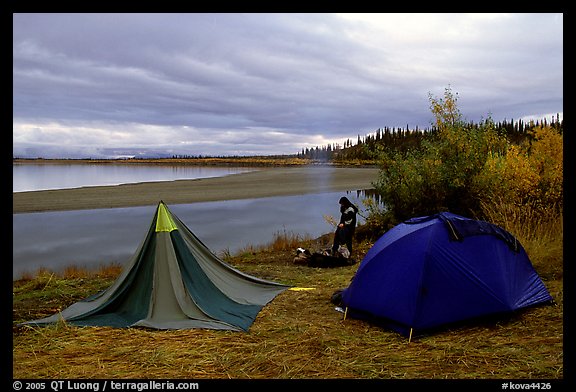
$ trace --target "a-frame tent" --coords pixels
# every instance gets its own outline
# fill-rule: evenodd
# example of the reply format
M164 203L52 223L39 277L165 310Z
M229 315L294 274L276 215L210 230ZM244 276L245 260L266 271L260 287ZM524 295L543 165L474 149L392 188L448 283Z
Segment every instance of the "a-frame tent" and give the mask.
M261 309L289 286L257 278L244 273L223 262L206 247L161 201L158 206L146 237L114 283L108 289L75 303L58 313L48 317L23 323L27 325L39 325L58 322L63 319L69 324L81 326L146 327L157 329L179 329L202 328L241 331L248 331Z

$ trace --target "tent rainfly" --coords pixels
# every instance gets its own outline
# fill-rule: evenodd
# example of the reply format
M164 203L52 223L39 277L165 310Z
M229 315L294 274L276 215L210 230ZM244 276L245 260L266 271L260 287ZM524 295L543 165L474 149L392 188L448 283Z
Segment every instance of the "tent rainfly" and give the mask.
M417 334L449 324L491 315L500 315L539 304L552 302L552 298L531 263L523 247L510 233L495 225L446 212L424 217L413 218L392 228L381 237L366 254L350 284L341 294L341 303L346 310L347 316L369 320L389 327L407 336Z
M39 325L53 323L63 320L70 324L79 326L144 327L156 329L182 329L201 328L240 331L248 331L261 309L290 286L284 285L250 276L232 267L219 259L171 212L162 200L158 205L147 235L114 283L107 289L72 305L58 313L46 318L26 322L22 325Z

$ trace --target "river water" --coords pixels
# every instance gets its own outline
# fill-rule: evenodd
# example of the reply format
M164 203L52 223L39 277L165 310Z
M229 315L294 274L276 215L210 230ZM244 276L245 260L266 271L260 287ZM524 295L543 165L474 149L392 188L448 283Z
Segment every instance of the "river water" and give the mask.
M128 183L163 181L217 177L256 170L255 168L237 167L188 166L182 165L154 165L132 164L26 164L13 164L13 192L75 188L85 186L93 186L116 185Z
M66 266L75 265L89 269L114 262L122 264L129 259L145 236L153 217L156 206L17 214L13 214L13 280L25 273L33 273L41 268L57 271L63 270ZM356 189L349 192L335 192L294 196L276 197L169 205L170 210L182 220L194 234L216 254L227 252L234 254L250 245L257 246L270 243L277 234L291 234L315 238L334 229L324 216L339 218L338 198L345 195L362 210L364 194ZM94 179L86 176L84 182L76 181L77 186L93 185ZM227 170L219 175L233 174L234 168L217 168ZM145 181L150 178L137 173L138 180ZM47 181L42 187L54 186ZM237 168L238 172L246 171L246 168ZM48 168L44 167L39 170L46 172ZM154 169L155 179L158 172Z

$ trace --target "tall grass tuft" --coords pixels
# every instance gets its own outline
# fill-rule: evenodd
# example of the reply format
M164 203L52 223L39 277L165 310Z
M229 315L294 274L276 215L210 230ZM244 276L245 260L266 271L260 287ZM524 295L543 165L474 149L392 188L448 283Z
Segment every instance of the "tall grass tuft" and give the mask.
M309 235L303 235L282 229L284 230L275 232L272 241L256 248L257 251L281 251L294 250L299 247L301 247L304 242L312 240Z
M563 213L562 208L557 208L553 206L543 209L531 204L518 205L501 200L481 203L482 212L487 220L502 227L511 233L520 241L537 271L546 279L561 279L563 271Z
M117 262L113 262L109 263L101 263L98 267L94 268L72 264L67 266L59 271L55 271L42 267L41 267L34 272L24 271L17 280L22 281L29 281L43 277L56 277L64 279L83 279L95 277L110 278L116 278L121 272L123 268L123 265Z
M271 243L264 247L271 249L273 251L279 251L294 250L298 247L302 246L302 243L311 239L311 237L307 235L302 235L292 232L287 232L285 229L281 232L276 232Z
M260 252L275 252L294 251L299 247L307 246L313 239L307 234L303 235L282 229L284 230L275 232L271 241L265 244L259 245L254 245L250 244L244 247L237 252L236 255L245 255L250 254L254 255ZM220 255L224 261L228 261L235 257L229 250L224 250Z

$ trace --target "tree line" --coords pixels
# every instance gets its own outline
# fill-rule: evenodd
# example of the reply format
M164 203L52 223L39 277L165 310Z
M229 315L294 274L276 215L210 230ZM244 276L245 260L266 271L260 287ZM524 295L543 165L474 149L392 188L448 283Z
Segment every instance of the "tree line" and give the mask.
M424 129L415 128L411 130L407 124L406 128L396 127L388 127L380 128L362 137L358 134L355 144L351 139L347 139L342 146L337 143L311 148L305 147L297 154L298 158L337 163L345 163L353 161L361 161L368 162L375 161L383 150L405 153L412 150L420 149L423 141L432 139L437 136L438 129L435 125ZM524 141L529 140L534 129L549 126L563 133L563 122L557 113L556 118L548 119L544 118L536 121L510 120L505 119L499 122L492 122L493 127L500 135L505 136L512 144L520 144ZM482 123L467 122L466 129L482 128Z

